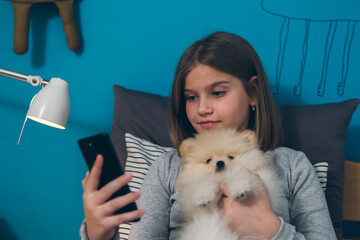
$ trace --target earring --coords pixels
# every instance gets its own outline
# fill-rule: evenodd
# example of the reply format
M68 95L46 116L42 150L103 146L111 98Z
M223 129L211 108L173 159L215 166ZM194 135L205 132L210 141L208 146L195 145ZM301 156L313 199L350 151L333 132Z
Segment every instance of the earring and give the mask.
M256 109L256 107L254 106L252 106L252 111L255 111Z

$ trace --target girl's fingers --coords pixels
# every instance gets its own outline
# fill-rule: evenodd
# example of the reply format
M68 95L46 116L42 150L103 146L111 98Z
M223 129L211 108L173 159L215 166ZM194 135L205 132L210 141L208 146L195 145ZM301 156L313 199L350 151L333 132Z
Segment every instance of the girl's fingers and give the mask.
M112 195L127 184L128 184L131 179L132 179L132 175L130 174L125 174L115 179L108 183L99 190L98 198L95 200L99 203L103 203L107 201Z
M105 223L113 228L119 226L119 224L126 222L129 222L134 220L139 219L143 216L145 212L143 209L138 209L140 210L137 210L120 214L111 216L106 218Z
M114 213L116 211L126 206L131 203L136 201L140 197L140 193L138 192L132 192L134 193L129 193L125 195L115 198L107 202L103 205L102 210L103 211L105 215L110 215Z
M230 193L228 187L226 183L221 183L220 186L221 191L224 196L226 197L230 196Z
M89 174L89 172L87 172L85 177L82 181L82 186L83 190L85 190L85 186L86 186Z
M101 172L103 164L103 159L102 155L97 155L95 162L92 168L88 177L84 191L96 191L98 187L100 179Z
M261 177L256 173L252 171L249 169L245 169L245 172L252 174L258 177L259 178Z

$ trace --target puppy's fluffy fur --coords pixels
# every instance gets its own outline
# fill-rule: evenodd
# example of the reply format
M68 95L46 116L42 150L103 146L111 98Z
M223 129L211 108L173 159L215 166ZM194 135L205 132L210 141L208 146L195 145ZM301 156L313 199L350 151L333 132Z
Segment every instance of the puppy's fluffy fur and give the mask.
M259 149L256 136L253 131L247 130L240 133L234 129L224 129L196 135L195 138L186 139L180 146L181 164L182 168L175 183L180 193L180 199L179 199L186 222L177 239L185 240L189 239L196 240L202 239L206 240L217 239L223 239L232 240L243 239L246 237L234 233L227 228L226 222L218 205L221 195L219 184L224 181L227 184L231 197L240 201L248 195L256 195L266 187L270 196L272 207L275 213L284 206L283 188L280 181L276 179L276 175L267 156ZM259 175L263 182L255 175L245 171L246 168Z

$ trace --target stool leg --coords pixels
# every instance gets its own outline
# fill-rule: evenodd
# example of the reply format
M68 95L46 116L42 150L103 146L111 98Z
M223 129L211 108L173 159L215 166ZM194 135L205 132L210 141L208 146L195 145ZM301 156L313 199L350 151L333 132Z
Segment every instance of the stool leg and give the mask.
M12 2L12 3L14 10L14 34L13 49L16 54L24 54L26 53L28 49L29 27L30 12L32 4L30 3L18 3Z
M64 30L69 48L73 51L76 51L80 49L81 41L81 39L77 28L73 5L74 1L75 0L70 0L68 1L59 1L55 2L59 10L60 15L62 19Z

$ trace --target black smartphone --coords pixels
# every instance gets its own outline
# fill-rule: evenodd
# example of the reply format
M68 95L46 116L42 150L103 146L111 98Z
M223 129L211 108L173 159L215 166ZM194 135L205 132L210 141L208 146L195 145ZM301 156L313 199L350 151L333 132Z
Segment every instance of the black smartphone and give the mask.
M102 133L84 138L78 140L78 144L87 166L90 172L94 164L97 156L99 154L103 155L104 160L98 188L99 189L106 185L109 182L124 174L124 172L118 160L117 156L110 139L106 133ZM137 209L136 203L134 202L116 211L114 214L118 214L135 210ZM125 186L111 196L109 200L126 194L130 192L129 186L125 184Z

